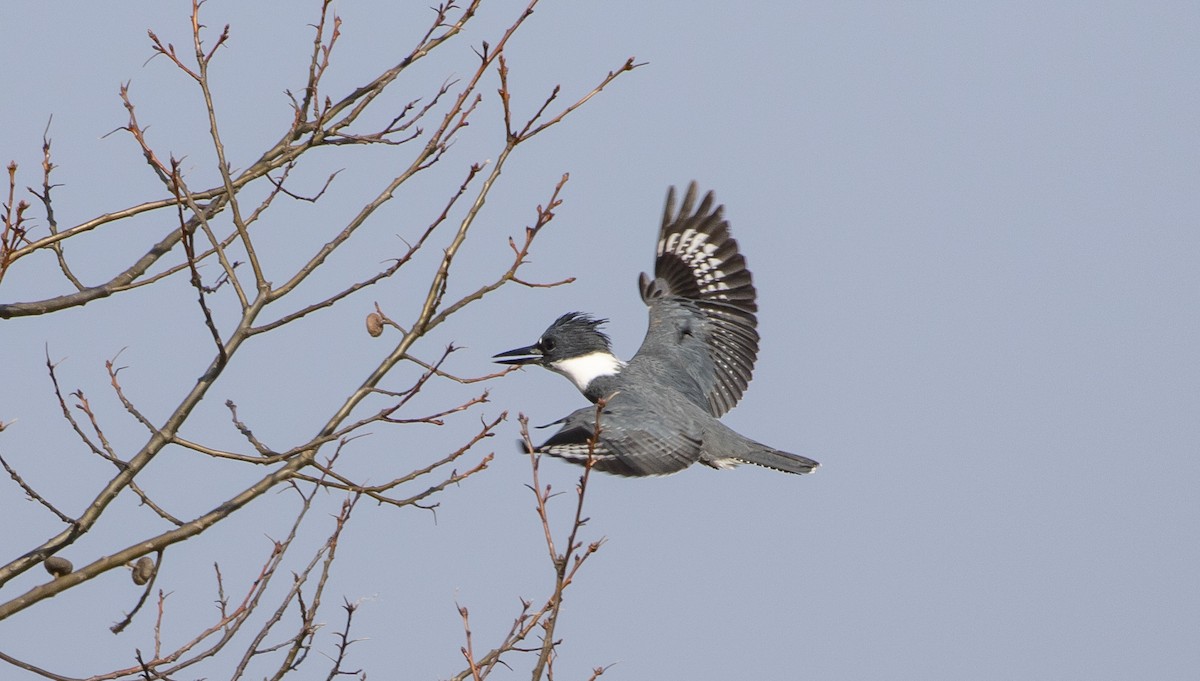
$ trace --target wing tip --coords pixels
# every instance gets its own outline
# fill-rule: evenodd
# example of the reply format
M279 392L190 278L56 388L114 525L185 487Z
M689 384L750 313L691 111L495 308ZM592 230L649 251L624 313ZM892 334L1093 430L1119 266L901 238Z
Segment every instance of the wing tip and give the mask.
M669 186L664 207L662 226L664 232L672 225L685 219L699 217L716 218L716 223L724 223L723 217L724 205L720 204L713 206L716 202L715 193L711 190L706 191L701 199L698 208L696 204L696 198L700 190L698 181L692 180L687 184L682 202L677 212L676 208L677 187L673 185Z

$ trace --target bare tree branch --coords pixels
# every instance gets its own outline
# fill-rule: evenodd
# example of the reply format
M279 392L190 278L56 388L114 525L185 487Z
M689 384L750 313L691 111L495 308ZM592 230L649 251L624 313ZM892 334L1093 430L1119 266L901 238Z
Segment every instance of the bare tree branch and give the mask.
M496 454L481 449L507 419L507 412L488 414L489 390L466 386L507 376L512 367L473 377L446 361L458 346L433 334L447 320L505 285L548 288L572 281L539 282L525 271L537 237L555 218L569 176L563 172L521 237L494 242L493 267L467 272L460 261L511 159L527 140L558 123L636 65L630 59L575 102L555 112L561 87L555 86L527 120L513 114L524 102L512 92L507 48L525 28L540 0L513 9L507 26L475 49L479 59L462 74L398 99L399 75L464 33L483 0L444 1L411 45L359 86L338 93L324 81L341 53L342 21L330 0L316 0L311 47L302 49L300 82L275 141L254 149L235 149L226 131L235 102L220 102L215 61L237 57L230 24L213 33L202 21L203 0L191 0L185 46L182 26L147 32L151 57L193 92L204 126L206 167L190 171L149 131L148 106L139 109L126 82L117 92L126 117L118 138L161 195L63 226L57 220L80 212L55 185L48 125L42 139L40 187L25 189L40 201L46 228L29 219L30 204L17 195L18 165L11 163L0 241L0 281L54 268L55 288L36 301L0 300L0 319L45 316L137 290L145 301L200 313L190 315L182 340L161 343L168 362L186 352L202 366L184 384L150 392L117 364L119 352L103 364L110 391L87 390L45 354L49 389L80 449L113 465L82 480L89 492L66 502L36 490L18 453L0 462L22 491L66 525L18 548L0 564L0 620L26 612L52 597L83 597L76 587L114 570L126 571L134 582L129 613L113 614L111 632L130 636L139 617L146 636L115 669L89 672L88 679L169 679L200 673L202 662L227 661L221 676L284 679L322 659L320 641L333 642L326 678L367 675L350 665L351 627L358 605L343 597L344 625L321 638L332 574L358 499L372 499L389 513L408 507L433 511L449 497L442 493L487 471ZM214 386L237 391L232 377L256 368L236 357L249 343L279 351L280 330L290 325L327 333L318 318L333 308L362 304L359 291L386 281L405 285L409 305L370 311L368 331L379 340L368 367L305 432L270 433L247 401L243 420L232 397L221 396L231 415L219 435L197 425ZM555 576L544 604L525 602L497 646L477 657L478 638L462 605L466 668L457 678L483 679L509 656L530 653L535 678L551 677L563 593L601 541L583 545L583 508L589 468L580 479L572 528L561 545L549 530L550 488L540 486L536 455L530 472ZM254 501L276 491L297 495L284 538L271 541L261 562L214 565L216 610L199 622L164 587L183 561L165 559L175 545L213 530ZM322 222L310 252L282 257L269 233L282 205L305 209L347 190L330 166L319 166L319 186L306 186L318 148L336 154L367 145L392 155L394 166L350 212ZM405 218L402 245L367 264L319 278L335 254L343 263L380 223L380 208L413 187L409 181L446 162L455 164L458 179ZM239 488L223 487L200 507L187 506L160 482L180 457L189 463L237 468ZM86 235L131 246L97 275L77 276L84 241L66 242ZM319 548L298 556L301 531L340 498L343 502ZM346 462L368 444L400 452L367 479ZM95 534L122 497L153 511L109 534ZM391 435L430 427L455 429L452 444L433 449L417 438ZM4 650L0 662L51 680L69 677ZM467 130L490 115L504 120L477 150ZM49 582L14 579L40 564L53 570ZM133 219L155 218L155 232L121 229ZM157 341L159 329L129 329L140 340ZM171 402L147 404L151 394L179 395ZM492 70L500 80L498 95L486 90ZM60 556L69 547L77 569ZM190 188L199 176L212 186ZM239 170L230 161L254 159ZM75 518L57 507L79 508ZM541 628L539 644L526 643ZM496 96L501 109L484 104Z

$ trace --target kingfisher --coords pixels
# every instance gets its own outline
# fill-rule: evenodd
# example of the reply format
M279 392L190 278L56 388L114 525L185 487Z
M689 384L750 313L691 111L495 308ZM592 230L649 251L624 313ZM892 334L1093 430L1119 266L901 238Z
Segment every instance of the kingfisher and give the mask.
M638 290L649 311L648 329L638 352L626 363L613 354L609 337L600 329L607 321L576 311L559 316L533 344L497 354L493 359L502 365L538 365L567 377L596 406L582 408L555 422L561 428L533 451L585 466L589 461L595 470L622 476L655 476L675 473L697 463L724 470L745 462L792 474L810 473L820 464L810 458L782 451L743 436L722 423L719 418L735 406L750 382L758 350L756 291L750 273L711 190L697 204L698 184L691 182L677 212L675 187L668 190L657 246L653 278L642 272Z

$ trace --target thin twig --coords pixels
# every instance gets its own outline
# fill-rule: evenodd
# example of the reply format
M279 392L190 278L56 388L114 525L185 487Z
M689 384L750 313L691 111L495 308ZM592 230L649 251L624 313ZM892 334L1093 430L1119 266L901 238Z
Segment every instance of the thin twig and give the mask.
M158 576L163 559L163 552L159 551L154 561L154 567L150 577L146 583L141 596L133 608L121 620L110 627L110 631L115 634L119 634L128 626L147 600L152 591ZM138 560L149 560L146 556Z
M76 521L60 511L52 504L34 490L2 456L0 456L0 463L14 481L20 486L27 496L40 504L55 515L64 523L70 525L75 523Z
M46 216L48 230L51 235L56 234L58 230L58 226L54 211L51 195L52 189L58 186L51 183L50 179L52 171L56 167L51 160L51 141L49 137L50 124L52 120L52 115L43 134L43 159L42 163L43 173L42 191L40 193L30 187L26 189L42 202ZM85 287L71 270L66 261L64 251L61 242L55 242L52 246L59 265L60 270L68 280L78 291L82 291Z

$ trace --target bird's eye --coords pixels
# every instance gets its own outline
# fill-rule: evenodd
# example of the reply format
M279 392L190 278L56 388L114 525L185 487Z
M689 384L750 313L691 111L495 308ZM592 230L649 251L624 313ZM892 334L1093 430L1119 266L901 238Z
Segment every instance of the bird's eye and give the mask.
M555 350L556 343L553 338L543 338L540 344L543 351L549 352Z

